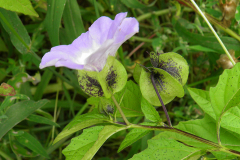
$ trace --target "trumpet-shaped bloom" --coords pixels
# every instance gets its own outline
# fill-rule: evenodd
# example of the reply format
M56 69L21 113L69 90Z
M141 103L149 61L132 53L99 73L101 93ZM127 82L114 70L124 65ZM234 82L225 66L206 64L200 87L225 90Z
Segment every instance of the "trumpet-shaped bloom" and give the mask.
M116 52L123 42L124 42L135 34L139 31L139 25L138 21L134 18L126 18L127 13L120 13L116 15L114 20L104 16L98 19L91 25L86 33L83 33L69 45L62 45L51 48L50 52L48 52L44 55L40 64L40 69L50 66L54 66L59 67L63 66L68 68L81 70L82 69L96 71L101 71L105 65L108 55L115 56Z

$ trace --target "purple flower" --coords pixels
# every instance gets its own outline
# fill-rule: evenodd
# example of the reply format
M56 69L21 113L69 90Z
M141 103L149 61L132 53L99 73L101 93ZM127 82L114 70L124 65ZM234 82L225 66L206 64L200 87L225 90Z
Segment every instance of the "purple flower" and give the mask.
M48 52L44 55L40 64L40 69L50 66L54 66L59 67L64 66L68 68L81 70L82 69L93 71L101 71L105 65L108 55L115 56L116 52L121 45L125 41L131 37L139 31L139 25L138 21L134 18L126 18L127 13L120 13L116 15L114 20L104 16L98 19L89 27L89 31L83 33L69 45L62 45L51 48L50 52Z

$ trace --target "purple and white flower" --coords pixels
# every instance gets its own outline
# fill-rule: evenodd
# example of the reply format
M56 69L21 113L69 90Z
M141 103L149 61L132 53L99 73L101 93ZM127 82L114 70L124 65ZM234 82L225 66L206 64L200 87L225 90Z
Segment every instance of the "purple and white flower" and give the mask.
M115 20L112 20L108 17L103 16L98 19L91 25L86 33L83 33L69 45L62 45L51 48L50 52L48 52L44 55L40 64L40 69L50 66L54 66L59 67L63 66L68 68L81 70L82 69L93 71L101 71L105 65L108 55L115 56L116 52L121 45L132 36L139 31L139 25L138 21L134 18L131 17L126 19L127 13L120 13L116 15Z

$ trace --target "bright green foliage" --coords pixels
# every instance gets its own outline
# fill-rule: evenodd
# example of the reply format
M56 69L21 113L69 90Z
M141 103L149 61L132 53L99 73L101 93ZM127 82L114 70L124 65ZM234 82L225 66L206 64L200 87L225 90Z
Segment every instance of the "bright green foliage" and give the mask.
M203 119L201 119L190 121L182 122L178 125L175 127L179 129L203 138L209 140L213 142L217 142L216 122L210 117L206 115ZM214 148L213 147L200 142L186 136L181 135L177 133L168 132L165 132L161 133L152 139L157 139L160 137L164 137L168 139L173 139L184 143L185 144L189 145L202 150L202 153L204 153L206 149L210 150ZM221 136L222 144L229 148L235 147L232 149L239 150L239 138L230 132L225 129L221 129ZM213 149L213 154L215 155L220 154L226 156L231 156L232 158L236 157L234 155L223 153L225 152L217 152Z
M147 119L153 122L159 123L163 121L162 120L159 115L159 114L156 110L146 99L142 97L141 104L141 108L144 114Z
M195 154L196 152L197 154L199 150L191 147L186 146L183 144L171 139L167 139L160 137L160 138L148 141L148 148L140 153L137 154L132 157L131 160L144 160L163 159L178 159L189 158L196 155Z
M20 143L25 146L29 149L47 158L49 158L49 157L46 151L43 147L38 140L36 140L33 136L26 132L24 132L24 133L18 136L15 136L15 137L19 143Z
M143 129L135 128L133 129L127 134L125 138L122 142L118 150L118 152L120 152L124 149L132 144L146 135L151 132L151 130ZM156 126L156 124L155 123L145 122L143 123L141 123L141 125L145 125Z
M36 110L41 107L45 105L48 101L46 100L41 100L37 102L35 102L31 100L27 100L25 101L19 102L9 107L5 114L8 118L8 119L2 122L0 126L0 130L1 130L0 134L0 138L1 138L11 129L17 124L26 118Z
M98 79L103 91L106 98L110 98L112 94L118 92L122 90L127 82L127 73L123 65L117 60L113 56L109 56L105 65L103 69L98 75Z
M69 123L64 129L55 139L53 143L55 143L59 141L65 137L80 130L93 125L103 123L109 121L109 118L106 116L105 115L91 112L92 113L89 113L81 115L75 117L74 120Z
M99 149L108 138L115 133L120 131L126 129L125 127L120 127L111 125L109 126L104 126L106 127L101 126L97 126L87 129L85 129L81 135L77 137L73 138L70 144L67 148L64 149L63 153L66 157L67 160L71 160L88 159L92 159L92 158Z
M141 129L132 129L126 136L124 140L122 142L118 150L118 152L120 152L127 147L131 145L135 142L140 139L144 136L151 132L151 130Z
M119 92L114 95L120 105L122 109L122 110L127 117L130 117L143 116L143 114L141 108L141 99L142 97L141 92L138 85L137 85L132 81L128 81L124 89L123 90ZM119 117L121 116L118 110L117 112L117 116Z
M139 83L140 76L142 69L142 67L138 64L137 63L134 69L133 77L136 82Z
M3 0L5 1L0 1L0 7L4 8L4 9L13 11L22 13L26 15L34 16L38 17L38 15L34 9L33 8L31 4L30 0Z
M16 92L13 87L9 85L6 83L2 83L0 86L0 96L13 96L17 93Z
M63 12L66 2L66 0L47 0L48 4L47 7L47 11L46 20L45 22L47 27L47 31L49 35L49 36L52 46L56 46L60 44L59 41L59 30L62 16Z
M229 70L225 70L221 76L220 75L219 81L216 87L210 89L210 95L212 106L216 116L216 117L219 122L219 118L222 117L225 112L231 108L240 105L240 71L239 66L240 68L240 63L237 63L233 68Z
M84 155L83 159L92 159L93 157L96 153L106 140L114 134L120 131L127 129L127 127L123 126L110 125L106 125L103 129L99 134L98 138L90 150L89 149L85 155Z
M70 145L63 150L63 154L64 154L67 160L78 160L82 159L88 150L92 148L92 147L97 140L99 136L99 134L104 127L102 126L96 126L91 128L85 129L84 129L82 134L79 136L72 139Z
M214 112L210 98L209 92L207 91L200 90L198 89L188 88L189 91L192 97L206 114L207 114L211 117L216 121L218 121ZM221 127L222 127L235 133L240 134L240 111L238 107L233 107L226 112L221 119Z

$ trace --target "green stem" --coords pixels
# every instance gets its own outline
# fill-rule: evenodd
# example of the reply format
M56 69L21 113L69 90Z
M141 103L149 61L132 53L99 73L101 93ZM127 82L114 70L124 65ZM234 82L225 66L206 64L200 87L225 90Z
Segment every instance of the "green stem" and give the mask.
M169 127L163 127L153 126L149 126L139 125L131 124L131 127L129 128L137 128L144 129L153 130L168 131L177 133L185 136L196 140L201 142L202 143L209 145L213 147L218 151L223 151L221 152L229 153L233 155L235 155L239 157L240 157L240 152L235 150L229 149L219 145L218 144L203 138L197 136L192 134L175 128Z
M152 43L153 40L148 38L144 38L136 36L134 36L130 38L132 39L130 40L136 41L140 41L145 42Z
M114 96L112 94L112 97L111 97L117 108L125 122L129 127L130 124L126 117L121 109L121 108Z
M211 76L213 77L209 77L199 81L186 85L189 87L192 87L203 83L214 79L218 79L220 77L218 76Z
M143 14L140 16L136 18L139 22L149 18L153 15L159 16L173 12L176 12L177 10L177 9L172 7L172 8L162 10L158 11L154 11L150 13ZM193 10L190 8L185 8L184 7L183 11L189 12Z
M2 151L0 149L0 155L7 160L14 160L12 158Z
M208 25L211 30L215 36L225 52L232 63L234 66L235 64L235 62L225 46L215 31L210 23L201 10L195 2L194 0L190 0L195 7L198 11L202 17Z
M206 13L204 13L204 14L211 23L215 25L219 28L221 29L228 34L239 41L240 41L240 36L230 29L225 26L217 20L208 14Z

